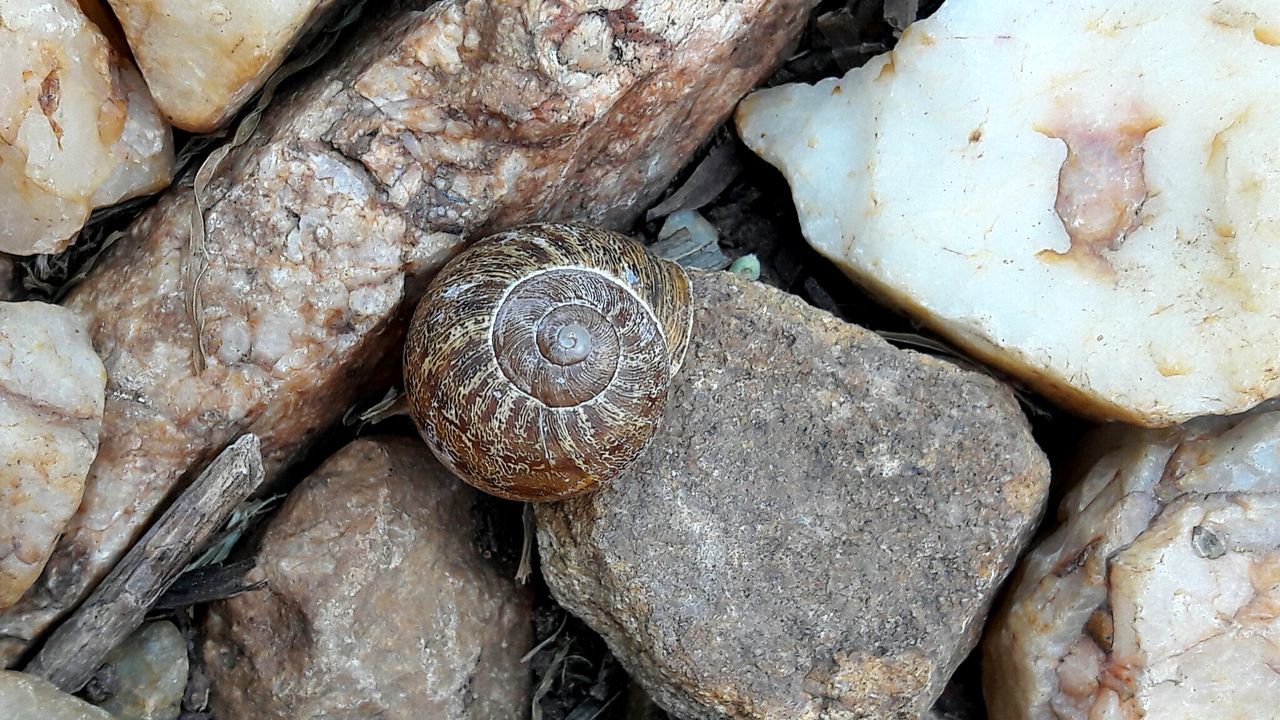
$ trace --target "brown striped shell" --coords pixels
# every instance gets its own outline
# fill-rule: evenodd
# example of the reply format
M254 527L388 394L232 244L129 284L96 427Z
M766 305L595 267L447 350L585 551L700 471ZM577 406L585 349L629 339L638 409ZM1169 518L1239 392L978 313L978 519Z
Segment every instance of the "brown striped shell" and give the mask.
M617 474L635 459L655 434L671 379L683 361L692 320L689 278L679 265L650 255L640 244L623 235L587 226L541 223L485 237L455 258L434 278L415 312L405 353L406 391L415 425L440 461L468 483L502 498L531 501L561 499L579 493Z

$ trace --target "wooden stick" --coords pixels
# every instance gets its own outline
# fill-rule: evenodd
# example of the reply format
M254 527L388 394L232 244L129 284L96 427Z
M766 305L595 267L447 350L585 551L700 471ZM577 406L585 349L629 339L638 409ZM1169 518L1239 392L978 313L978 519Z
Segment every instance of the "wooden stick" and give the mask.
M94 675L108 652L142 624L149 609L182 571L193 555L225 521L233 509L261 483L264 476L259 437L247 433L226 448L126 554L78 610L54 632L36 657L24 668L27 672L42 676L66 692L77 692Z

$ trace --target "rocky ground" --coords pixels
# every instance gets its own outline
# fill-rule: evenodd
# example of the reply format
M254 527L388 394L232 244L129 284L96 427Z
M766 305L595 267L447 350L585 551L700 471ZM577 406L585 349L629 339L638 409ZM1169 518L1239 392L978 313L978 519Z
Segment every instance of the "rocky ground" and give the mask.
M533 508L475 493L438 466L405 416L382 412L397 383L388 368L362 358L396 338L396 303L413 283L389 271L333 290L343 298L374 285L371 314L350 326L326 325L312 343L253 360L257 375L228 371L213 380L140 371L139 398L155 389L195 399L179 418L157 414L143 401L115 426L152 434L175 455L142 466L108 443L116 474L164 481L91 494L90 517L65 538L36 527L30 562L0 556L0 611L0 648L11 663L30 655L23 642L84 597L59 571L103 574L138 532L136 516L164 506L195 454L204 458L240 431L266 432L269 481L156 603L145 625L112 654L78 696L120 717L193 720L276 716L689 720L748 717L985 719L979 641L994 608L986 661L1019 681L986 690L1004 720L1033 705L1071 718L1137 701L1153 717L1190 702L1158 687L1171 676L1212 675L1208 660L1125 665L1112 651L1149 640L1178 609L1133 610L1168 579L1146 577L1139 566L1180 549L1203 587L1236 589L1229 627L1187 630L1168 651L1273 632L1276 582L1267 529L1270 481L1213 484L1188 467L1245 446L1270 450L1271 414L1244 423L1141 432L1078 449L1094 426L874 299L804 241L787 179L740 142L731 118L681 157L662 182L618 180L585 160L574 183L537 199L571 214L589 191L622 206L642 198L651 212L592 210L593 219L657 243L671 210L697 210L724 256L702 255L700 265L744 275L695 272L694 338L656 441L616 484L581 499ZM140 199L95 212L73 246L58 254L0 261L0 293L56 302L68 298L114 343L107 366L186 353L191 345L143 342L116 317L140 294L182 281L169 262L131 265L125 253L107 261L123 280L84 281L101 256L145 212L131 249L161 257L195 242L183 208L204 189L220 193L208 227L212 266L264 254L276 237L255 209L298 192L270 213L297 220L293 203L343 203L366 244L313 261L337 275L350 258L405 244L420 208L386 199L338 171L307 189L277 182L279 166L311 167L321 155L359 156L387 188L438 199L438 255L452 251L459 234L536 216L498 177L472 168L429 191L382 153L448 153L402 140L428 124L407 111L395 133L374 121L403 108L368 113L305 146L290 143L315 113L315 95L296 92L312 61L336 79L350 71L320 56L375 27L381 40L357 47L381 62L351 70L389 106L413 63L386 48L407 36L354 3L295 3L289 23L309 16L338 29L274 51L272 64L300 74L252 95L235 82L223 90L246 104L232 122L211 135L176 132L176 176L196 194ZM766 86L833 78L892 48L908 23L934 13L940 2L823 0ZM229 274L205 287L204 324L192 323L213 367L237 353L238 287ZM0 709L46 702L50 719L107 717L38 679L0 672ZM249 143L201 174L218 142L257 125L258 100L279 93L289 104ZM344 358L304 384L271 375L316 347ZM518 141L511 173L547 160L556 126ZM52 555L40 592L24 606L6 583L26 585ZM87 461L55 477L67 498L84 490ZM466 94L438 76L411 80L460 105ZM156 300L143 311L186 324L185 308ZM1237 671L1262 673L1268 651L1253 645ZM601 61L593 49L570 44L578 69ZM185 114L180 77L161 111ZM330 393L356 367L374 381ZM197 107L188 127L216 125L217 111ZM259 88L272 69L255 65L241 73ZM1115 616L1127 618L1140 637L1114 635ZM81 419L96 444L101 406ZM685 113L701 131L711 110L695 105ZM1081 620L1055 628L1041 607ZM1271 465L1250 459L1248 477L1270 477ZM644 156L640 140L616 152L622 160ZM1088 544L1115 526L1114 547ZM565 110L589 123L595 104ZM1108 587L1108 562L1129 573ZM491 27L461 10L460 26ZM266 300L283 307L296 299L282 291ZM1062 662L1061 677L1045 675L1045 664ZM655 123L650 141L676 131ZM1005 585L1027 549L1026 568ZM1150 527L1147 545L1127 546Z

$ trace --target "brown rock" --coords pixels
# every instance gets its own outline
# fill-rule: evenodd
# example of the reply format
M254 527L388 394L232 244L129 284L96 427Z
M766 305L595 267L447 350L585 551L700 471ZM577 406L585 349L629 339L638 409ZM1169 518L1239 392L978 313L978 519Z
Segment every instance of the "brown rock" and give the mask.
M683 720L731 718L919 719L976 640L990 601L1035 525L1047 492L1048 468L1011 393L990 378L922 355L893 348L879 337L770 288L723 273L695 275L695 327L686 362L671 391L663 428L638 463L600 492L563 503L537 506L538 532L544 575L558 600L602 634L622 663L661 705Z
M579 219L622 228L644 209L744 92L765 76L804 23L812 0L754 0L710 4L700 0L644 0L594 9L563 3L444 0L423 11L390 11L268 114L255 134L213 174L204 201L207 236L203 244L191 240L191 189L176 188L133 226L67 301L90 321L95 343L107 359L110 387L101 454L87 483L84 502L37 586L15 607L0 615L0 665L17 657L28 640L76 603L115 561L170 492L239 432L258 432L272 473L301 451L367 388L361 381L382 356L396 353L402 337L399 310L415 297L420 282L460 247L459 237L538 219ZM592 52L595 34L612 42L608 55Z
M337 453L293 492L265 535L257 560L267 588L214 604L209 615L206 657L214 691L212 702L219 717L294 720L306 718L502 719L522 717L528 705L530 673L520 659L533 643L530 598L476 548L475 500L479 495L446 472L419 441L403 438L356 441Z

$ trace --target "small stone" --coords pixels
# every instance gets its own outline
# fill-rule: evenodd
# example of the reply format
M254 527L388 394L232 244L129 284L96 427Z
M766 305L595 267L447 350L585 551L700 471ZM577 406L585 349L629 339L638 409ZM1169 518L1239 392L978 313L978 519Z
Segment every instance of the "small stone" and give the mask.
M1047 492L1048 468L1011 393L993 379L923 355L894 348L874 335L765 285L722 273L693 273L695 313L692 339L683 368L673 384L660 433L639 460L606 488L580 499L536 506L543 573L556 599L600 633L623 665L659 705L683 720L770 718L838 720L868 718L919 720L976 641L989 603L1036 524Z
M219 128L266 82L308 28L352 0L223 0L214 3L203 0L110 0L141 70L160 110L173 125L192 132L207 133Z
M0 718L7 720L119 720L107 712L62 691L44 679L28 674L0 669Z
M84 323L73 313L59 306L36 302L0 303L0 609L11 606L39 576L69 518L79 506L86 476L97 452L105 397L106 371L90 342Z
M728 266L731 260L719 247L719 235L714 225L694 210L678 210L667 217L659 232L659 240L650 246L650 251L656 255L678 263L686 267L709 270L720 270Z
M337 453L292 493L262 541L257 564L267 587L214 604L208 616L206 658L213 686L212 705L219 717L270 719L376 717L386 720L520 719L528 711L531 672L519 659L533 645L530 598L477 549L476 493L441 468L420 441L404 438L355 441Z
M1280 130L1280 5L1274 2L1121 0L947 0L935 14L908 27L894 49L839 78L762 90L738 106L741 139L787 176L807 240L856 280L976 355L1011 372L1042 393L1089 416L1164 427L1201 415L1238 413L1280 393L1274 346L1280 321Z
M728 271L746 280L754 281L759 279L761 271L761 264L757 256L753 253L739 257L728 267Z
M188 676L188 661L186 639L173 623L161 621L145 625L109 654L105 661L112 669L114 694L98 705L121 720L175 720L181 712L181 703Z
M0 0L0 251L22 255L57 252L65 248L84 223L91 210L160 189L169 183L173 167L172 139L136 69L113 50L105 37L72 0Z
M990 720L1126 718L1189 720L1274 717L1280 700L1276 639L1280 633L1280 404L1272 401L1243 416L1198 419L1175 429L1159 431L1103 427L1083 452L1094 461L1061 505L1062 525L1025 558L1005 607L995 616L984 641L983 675Z

